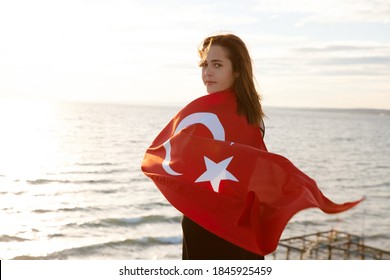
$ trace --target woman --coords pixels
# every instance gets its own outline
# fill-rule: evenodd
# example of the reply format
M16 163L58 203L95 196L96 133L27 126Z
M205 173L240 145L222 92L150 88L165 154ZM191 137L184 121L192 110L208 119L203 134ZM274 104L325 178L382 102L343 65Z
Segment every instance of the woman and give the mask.
M316 207L329 214L345 211L358 204L361 200L339 204L333 202L322 194L315 181L300 170L285 157L268 152L263 140L264 131L263 114L259 96L255 88L250 56L244 43L236 35L224 34L206 38L200 48L199 53L201 58L202 78L209 94L199 97L181 109L158 135L146 152L141 166L142 170L155 184L170 203L185 215L182 220L183 236L183 259L264 259L264 256L276 250L281 235L286 225L293 215L306 208Z
M251 59L246 46L240 38L231 34L224 34L207 37L200 46L199 53L201 59L200 66L202 69L202 80L206 87L209 94L219 93L228 90L234 93L237 104L237 113L244 116L249 124L255 126L260 126L262 137L264 134L263 112L260 102L260 98L255 86ZM239 247L215 235L184 216L182 222L183 236L182 259L264 259L264 256L253 253Z

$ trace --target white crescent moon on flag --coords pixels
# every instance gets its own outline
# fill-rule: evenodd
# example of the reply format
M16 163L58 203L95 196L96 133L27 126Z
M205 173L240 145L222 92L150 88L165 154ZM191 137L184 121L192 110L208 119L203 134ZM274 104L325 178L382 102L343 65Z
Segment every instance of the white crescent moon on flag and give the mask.
M216 114L211 113L201 112L199 113L194 113L186 117L182 120L174 131L174 135L183 129L191 125L196 124L202 124L208 128L212 134L215 140L221 140L221 141L225 140L225 132L223 127ZM177 172L170 167L171 155L171 149L170 140L167 140L163 145L166 151L166 156L162 163L163 168L168 174L176 176L183 175Z

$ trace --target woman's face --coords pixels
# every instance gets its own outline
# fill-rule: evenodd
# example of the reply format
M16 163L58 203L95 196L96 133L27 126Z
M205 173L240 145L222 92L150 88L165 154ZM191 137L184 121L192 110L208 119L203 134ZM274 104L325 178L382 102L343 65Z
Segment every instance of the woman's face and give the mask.
M227 55L227 51L223 47L216 45L214 46L212 45L209 50L206 58L201 65L202 69L202 79L207 89L207 93L213 93L225 90L233 87L234 82L237 74L233 72L232 64Z

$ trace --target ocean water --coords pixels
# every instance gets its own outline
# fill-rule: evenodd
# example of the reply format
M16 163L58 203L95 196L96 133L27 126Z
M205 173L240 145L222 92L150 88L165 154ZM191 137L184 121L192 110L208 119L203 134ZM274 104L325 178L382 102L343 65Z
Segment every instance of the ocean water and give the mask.
M168 203L153 184L139 169L145 151L157 134L180 108L174 107L140 106L104 104L53 103L2 100L0 106L0 259L181 259L181 214ZM284 155L315 180L328 197L337 202L351 201L365 196L366 200L358 207L341 214L327 215L316 209L305 210L294 216L284 231L282 238L336 229L364 237L365 244L385 250L390 250L390 219L389 215L390 181L390 111L376 110L345 110L266 108L266 141L269 151Z

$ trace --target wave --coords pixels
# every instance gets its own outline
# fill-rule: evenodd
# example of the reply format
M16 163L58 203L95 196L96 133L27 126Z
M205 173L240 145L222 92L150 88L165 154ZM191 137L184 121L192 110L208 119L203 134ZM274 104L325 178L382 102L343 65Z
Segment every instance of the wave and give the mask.
M40 185L57 183L64 184L113 184L118 183L117 181L105 179L89 180L61 180L43 179L38 179L34 180L27 180L26 182L31 185Z
M124 248L135 247L138 249L144 249L150 247L161 245L179 245L182 241L182 237L178 236L169 236L167 237L144 237L133 239L128 239L116 241L111 241L102 243L94 244L78 247L71 248L49 254L45 256L32 256L28 255L16 256L11 260L51 260L55 259L60 260L65 260L70 258L75 259L84 259L87 257L103 256L105 250L112 250Z
M105 194L109 194L116 193L120 191L119 189L101 189L103 190L97 189L99 190L93 190L94 193Z
M370 235L365 234L364 237L367 240L379 240L388 239L388 234L382 233L379 233L375 234L368 234Z
M356 141L356 139L351 137L346 137L336 136L338 137L331 138L330 141L333 142L351 142Z
M126 225L124 226L131 225L149 224L152 223L177 223L181 221L181 217L171 217L160 215L147 215L149 216L145 216L133 218L106 219L102 222L112 225Z
M66 235L57 233L55 234L49 234L48 237L51 238L57 238L66 237L64 236Z
M1 235L0 238L0 242L20 242L29 241L29 239L21 238L21 237L5 235Z
M171 207L171 204L167 201L162 201L164 202L160 202L146 203L137 205L138 208L143 210L147 210L158 209L165 207Z
M388 188L390 186L390 182L386 181L385 182L377 183L369 185L365 184L366 185L361 185L355 188L369 189L376 188Z
M390 169L390 166L386 165L377 165L376 164L375 169Z
M76 207L69 207L67 208L60 208L57 210L55 211L70 212L75 212L86 211L90 211L93 210L91 211L99 210L97 208L93 207L88 208Z
M49 174L50 175L54 175L63 174L67 175L71 174L76 175L95 174L109 174L124 173L129 172L129 169L127 168L112 168L114 169L102 170L84 171L77 171L79 170L74 171L70 171L57 173Z
M118 165L118 163L104 162L87 162L83 163L79 163L76 165L83 166L113 166Z
M147 216L130 218L108 218L99 220L82 223L74 223L68 224L65 226L70 227L97 228L101 227L105 228L110 227L123 227L138 226L143 224L164 223L178 223L181 221L181 217L170 217L159 215L151 215Z
M55 212L79 212L96 211L101 209L94 207L85 208L79 207L64 207L66 208L50 209L36 209L32 211L34 213L41 214Z
M309 227L310 226L316 226L323 225L324 223L324 221L317 220L313 219L314 220L298 220L290 221L289 224L290 226L293 225Z
M55 212L55 210L45 209L36 209L32 211L33 213L42 214L46 213Z

